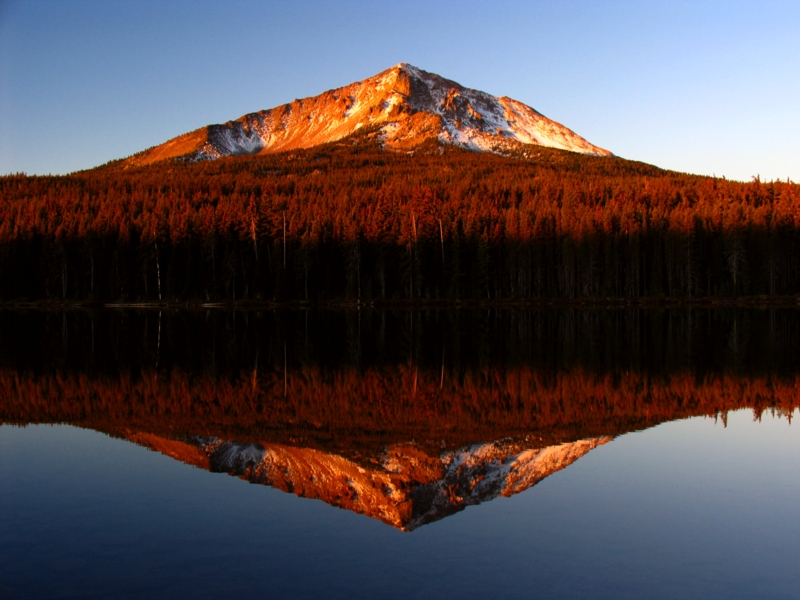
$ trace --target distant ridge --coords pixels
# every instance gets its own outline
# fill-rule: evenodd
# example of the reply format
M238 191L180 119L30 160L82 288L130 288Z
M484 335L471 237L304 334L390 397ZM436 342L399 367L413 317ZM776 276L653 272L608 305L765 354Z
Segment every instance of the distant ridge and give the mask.
M481 91L466 88L455 82L405 63L401 63L368 79L270 109L248 114L223 124L206 126L125 159L124 166L144 165L168 159L209 160L232 155L271 153L314 146L339 140L364 127L374 128L384 146L397 149L410 148L434 138L444 142L479 151L500 152L525 143L602 156L612 156L611 152L590 143L569 129L522 103L507 97L496 97Z

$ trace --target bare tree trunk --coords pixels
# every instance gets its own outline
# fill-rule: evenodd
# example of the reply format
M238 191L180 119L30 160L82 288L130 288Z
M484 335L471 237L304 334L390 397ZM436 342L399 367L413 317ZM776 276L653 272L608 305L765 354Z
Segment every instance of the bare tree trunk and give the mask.
M160 263L158 247L156 241L155 245L156 257L157 283L158 297L160 303L162 301L161 280L160 267Z
M361 291L360 268L360 242L356 240L356 257L357 279L357 284L358 302L361 303Z
M256 260L258 263L257 237L255 219L251 217L251 237L253 244L254 251Z
M445 256L443 240L443 235L442 222L440 218L439 220L440 238L441 249L442 259L443 270L444 269L445 261Z

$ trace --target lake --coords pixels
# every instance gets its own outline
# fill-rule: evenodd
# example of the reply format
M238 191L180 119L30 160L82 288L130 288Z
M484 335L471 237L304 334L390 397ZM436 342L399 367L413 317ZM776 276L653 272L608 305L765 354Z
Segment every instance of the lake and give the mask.
M800 314L792 308L637 308L515 310L479 307L419 310L0 310L0 598L172 598L176 597L403 598L794 598L800 581L795 565L800 552L800 437L795 420L800 402Z

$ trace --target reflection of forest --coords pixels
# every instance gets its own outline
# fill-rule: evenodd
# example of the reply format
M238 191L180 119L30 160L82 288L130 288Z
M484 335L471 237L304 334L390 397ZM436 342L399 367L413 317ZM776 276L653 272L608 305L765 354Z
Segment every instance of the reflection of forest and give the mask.
M246 441L293 443L340 451L409 441L448 447L521 435L535 435L546 445L621 433L664 421L698 415L713 415L740 408L792 410L800 401L800 367L794 359L800 349L800 315L794 310L619 310L599 311L401 311L173 312L0 312L0 423L65 422L111 431L138 430L168 437L199 435Z
M435 372L404 363L393 367L325 369L313 365L284 371L252 369L233 377L195 376L179 369L128 371L114 376L83 373L27 374L7 368L0 370L0 421L15 423L70 423L95 429L132 441L197 467L225 473L370 516L407 532L476 504L523 491L620 434L678 418L701 415L720 415L724 420L726 411L750 406L756 413L769 409L788 416L800 405L800 377L722 373L698 378L690 372L656 375L635 372L599 374L580 369L551 373L533 368L488 368L457 375L451 370Z
M199 467L225 472L374 517L408 531L485 500L522 491L618 435L670 420L702 415L724 418L727 411L750 407L757 415L767 409L789 416L800 404L799 313L785 309L696 309L503 311L486 310L434 311L137 312L87 311L0 312L0 423L70 423L122 437Z
M800 375L791 377L710 374L699 379L689 372L657 377L641 373L592 374L581 369L549 374L532 368L489 368L457 377L447 370L441 374L406 365L392 367L328 371L312 366L285 372L251 370L230 378L200 377L177 370L128 372L113 376L81 373L27 374L7 369L0 370L0 420L9 423L69 423L110 431L140 430L169 437L195 435L254 441L299 442L312 446L339 450L411 440L446 447L477 441L536 434L546 445L596 436L615 435L670 420L700 415L714 415L749 406L757 411L773 408L787 414L800 405Z
M578 366L595 373L640 372L668 374L687 370L700 375L710 372L773 373L792 375L800 371L795 357L800 354L800 313L794 308L623 308L502 310L494 308L407 310L205 310L144 310L0 311L0 366L37 372L63 371L114 374L128 370L179 368L189 373L237 376L242 371L295 369L309 364L327 369L380 367L413 364L423 370L441 371L442 366L460 375L490 367L503 369L524 366L549 371L569 371Z

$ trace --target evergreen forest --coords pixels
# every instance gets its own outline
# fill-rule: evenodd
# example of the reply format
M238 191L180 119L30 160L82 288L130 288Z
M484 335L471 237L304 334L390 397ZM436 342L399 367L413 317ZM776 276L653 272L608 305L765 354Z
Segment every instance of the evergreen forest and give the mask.
M472 152L431 141L409 152L385 151L374 138L363 132L332 144L271 155L231 157L208 162L166 161L145 167L125 168L121 161L65 176L10 175L0 178L0 302L65 301L108 303L162 302L359 303L626 299L640 301L800 295L800 186L791 182L735 181L673 172L625 159L588 156L530 145L500 155Z

